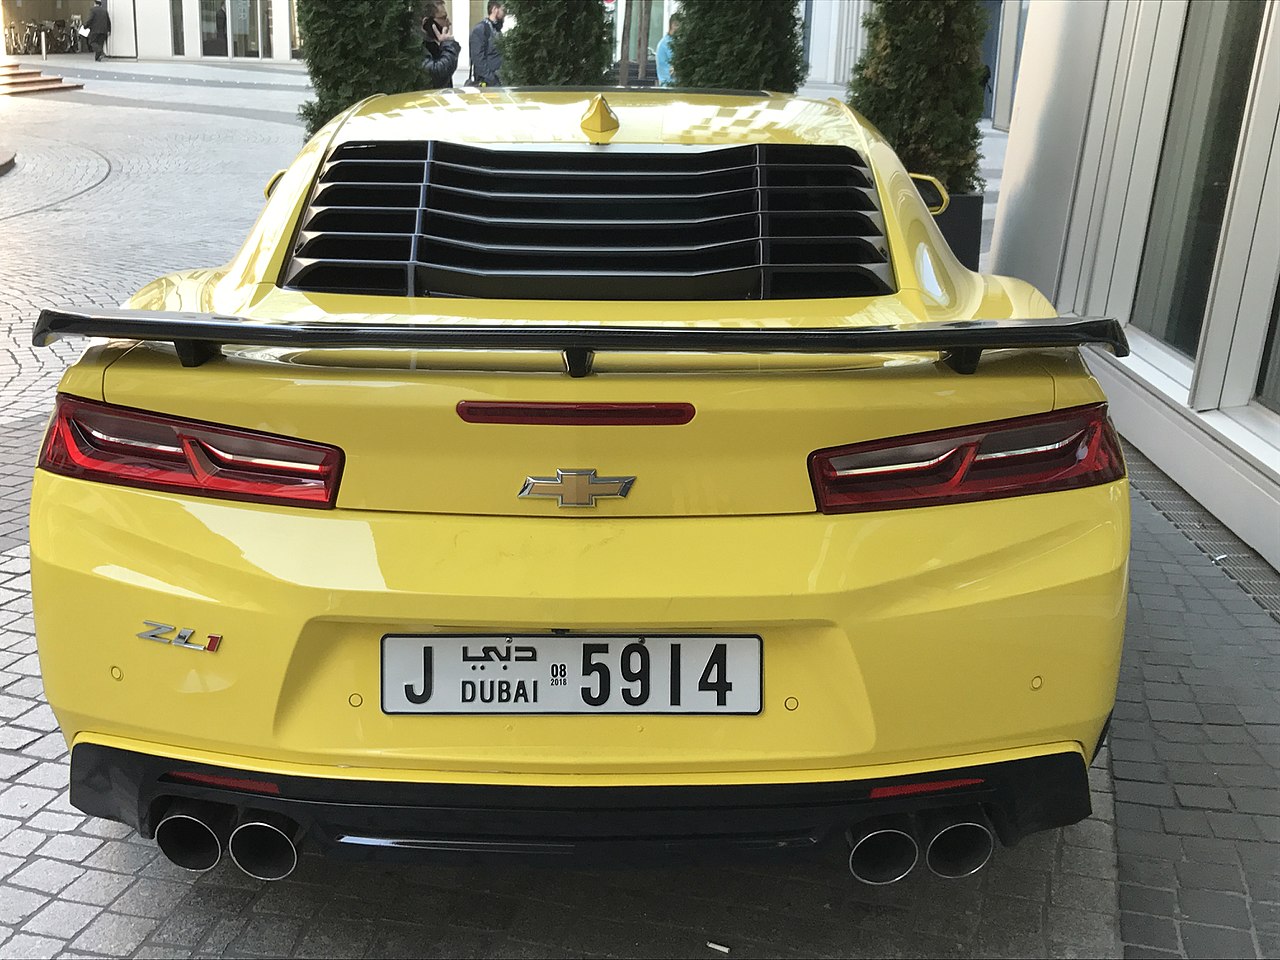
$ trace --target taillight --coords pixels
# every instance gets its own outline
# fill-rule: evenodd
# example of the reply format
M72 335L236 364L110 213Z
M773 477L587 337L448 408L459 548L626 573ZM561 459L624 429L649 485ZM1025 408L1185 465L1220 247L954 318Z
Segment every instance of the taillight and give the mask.
M689 403L615 403L460 401L455 409L462 420L472 423L563 425L567 426L620 425L681 425L689 423L695 415L695 408Z
M1124 477L1124 464L1119 442L1103 404L820 450L810 455L810 471L819 509L825 514L881 510L1010 497L1071 489L1109 482Z
M335 447L141 411L60 395L40 457L40 468L66 476L156 490L246 501L324 508L334 507L343 461L342 451Z

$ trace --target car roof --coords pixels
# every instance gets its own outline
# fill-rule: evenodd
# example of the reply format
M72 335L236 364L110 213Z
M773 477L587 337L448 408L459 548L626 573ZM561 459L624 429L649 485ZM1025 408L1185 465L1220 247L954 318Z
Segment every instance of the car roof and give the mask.
M588 141L580 122L595 96L602 95L619 120L619 129L606 139L612 144L726 145L747 143L840 144L864 149L871 128L855 113L838 100L816 100L762 91L713 91L672 88L610 88L519 87L513 88L458 88L374 97L362 103L339 129L333 144L379 140L441 140L480 144L581 144Z

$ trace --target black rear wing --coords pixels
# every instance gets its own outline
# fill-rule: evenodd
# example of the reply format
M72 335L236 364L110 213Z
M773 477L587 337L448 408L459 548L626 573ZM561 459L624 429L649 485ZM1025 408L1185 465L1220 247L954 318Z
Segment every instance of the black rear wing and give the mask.
M216 314L93 308L81 311L43 309L33 331L32 344L43 347L67 335L172 342L183 365L196 367L218 355L224 344L308 348L400 348L468 350L542 350L563 352L567 373L578 378L590 374L595 351L843 354L942 351L944 362L958 373L974 374L983 350L1069 347L1093 344L1108 346L1117 357L1130 353L1122 327L1115 319L1064 317L1042 319L978 320L861 327L790 328L665 327L527 323L430 324L260 321Z

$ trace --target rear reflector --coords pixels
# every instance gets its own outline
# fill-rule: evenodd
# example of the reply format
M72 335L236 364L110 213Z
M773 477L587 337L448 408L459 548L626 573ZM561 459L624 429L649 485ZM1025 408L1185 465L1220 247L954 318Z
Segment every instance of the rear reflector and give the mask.
M828 514L892 509L1002 498L1065 490L1100 484L1123 478L1125 471L1120 445L1103 404L820 450L810 455L810 471L819 510Z
M614 425L680 425L689 423L696 413L693 405L686 403L605 403L537 402L462 401L457 404L457 412L464 421L473 423L562 425L571 426Z
M333 508L344 459L340 448L163 415L60 395L40 457L40 467L54 473L85 479L162 491L255 502L323 508Z
M167 779L196 784L254 793L279 795L280 791L278 784L267 781L184 771L174 771L167 774Z
M971 786L981 785L985 781L980 778L965 778L951 780L928 782L899 784L872 788L869 799L883 799L931 793Z

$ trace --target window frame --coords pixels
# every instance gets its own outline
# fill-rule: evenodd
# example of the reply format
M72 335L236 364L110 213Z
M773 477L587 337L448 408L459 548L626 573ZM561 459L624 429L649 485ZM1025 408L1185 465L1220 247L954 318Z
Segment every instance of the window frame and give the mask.
M1257 384L1280 273L1280 230L1275 213L1280 210L1280 17L1275 0L1267 4L1229 193L1214 275L1197 353L1197 363L1188 404L1196 411L1247 407L1257 393Z

